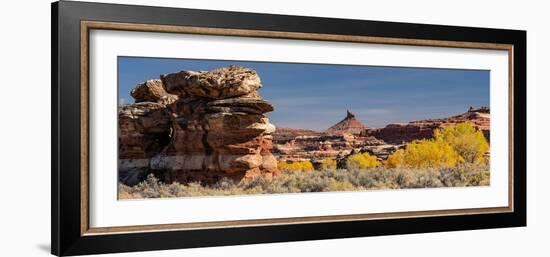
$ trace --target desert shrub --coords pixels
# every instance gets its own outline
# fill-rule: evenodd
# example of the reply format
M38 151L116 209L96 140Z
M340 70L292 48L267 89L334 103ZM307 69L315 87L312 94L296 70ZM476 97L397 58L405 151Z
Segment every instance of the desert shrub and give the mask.
M330 179L329 182L328 186L327 191L350 191L357 190L357 189L351 182L347 181L338 181L334 179Z
M337 167L337 161L332 159L325 159L320 162L320 169L323 170L335 170Z
M476 186L486 186L490 184L490 170L488 165L478 164L463 163L453 168L444 168L440 170L439 180L446 186L453 187Z
M245 180L237 183L228 178L224 178L214 184L208 185L202 185L196 182L187 184L173 183L164 183L156 179L153 175L149 175L146 180L132 187L119 183L119 199L161 198L172 197L219 196L230 195L317 192L387 189L448 187L483 186L489 185L490 179L489 166L481 164L474 164L462 162L453 167L448 166L436 168L413 168L402 166L391 168L384 166L373 167L368 169L337 170L322 170L314 172L288 171L276 177L257 177Z
M467 183L463 186L486 186L490 185L490 171L488 170L484 170L479 172L471 173L468 177Z
M356 153L358 154L353 154L347 157L346 162L346 167L349 169L367 169L379 166L380 164L381 163L377 160L375 156L372 156L368 153Z
M149 174L145 180L136 185L136 191L140 192L141 195L145 198L155 198L162 197L161 192L160 194L161 184L158 178L156 178L153 174Z
M284 185L297 189L296 191L301 192L318 192L329 191L327 190L330 181L329 178L318 176L290 176Z
M128 186L121 183L119 183L118 186L118 199L124 200L125 199L130 199L137 198L139 197L135 197L133 193L132 195L132 188Z
M314 168L311 162L307 160L305 161L296 161L292 162L284 161L279 161L277 165L278 165L279 170L286 171L296 171L309 172L314 170Z
M400 188L395 179L397 172L395 169L387 169L381 167L368 170L362 170L353 175L358 179L352 180L355 186L358 186L369 189L395 189Z
M221 190L227 190L232 188L235 187L236 184L235 184L234 180L231 179L226 177L223 177L217 182L213 185L213 188Z
M472 163L480 163L484 161L483 156L489 149L489 145L482 132L476 129L469 123L465 122L442 129L436 129L434 132L434 136L435 140L444 142L450 145L462 158L465 162Z
M437 169L427 168L429 169L423 169L411 171L414 172L413 177L412 175L413 178L410 184L402 186L404 187L402 188L425 188L442 187L443 183L439 180L439 170Z

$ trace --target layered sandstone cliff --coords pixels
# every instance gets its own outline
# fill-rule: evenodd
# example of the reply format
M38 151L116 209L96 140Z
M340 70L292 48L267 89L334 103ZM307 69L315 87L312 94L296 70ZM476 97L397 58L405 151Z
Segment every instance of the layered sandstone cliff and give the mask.
M490 123L490 110L486 107L476 108L470 107L465 113L447 118L422 120L405 123L390 124L383 128L375 129L367 129L361 134L365 136L372 136L391 144L400 144L416 140L431 138L435 129L447 127L466 122L470 123L478 130L482 131L487 140L489 141Z
M135 104L121 107L119 111L119 170L121 180L129 184L135 183L146 173L152 172L168 182L176 181L181 183L194 182L213 183L224 177L229 177L237 181L258 176L272 176L278 174L276 159L272 154L272 134L275 130L275 126L271 124L265 114L273 110L273 106L262 98L257 91L262 86L258 74L250 69L233 66L205 72L184 71L162 75L160 80L151 80L139 85L132 91L132 96L137 100Z

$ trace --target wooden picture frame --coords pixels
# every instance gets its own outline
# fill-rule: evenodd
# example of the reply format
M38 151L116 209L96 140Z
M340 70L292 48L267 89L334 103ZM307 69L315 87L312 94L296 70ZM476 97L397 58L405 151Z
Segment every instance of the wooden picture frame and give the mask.
M399 23L230 12L61 1L52 3L52 255L71 255L231 245L400 234L526 226L526 31ZM244 220L201 222L154 225L99 227L89 227L89 113L89 32L95 30L131 31L266 38L424 46L477 49L496 49L508 51L509 83L509 162L508 207L475 208L429 211L418 211Z

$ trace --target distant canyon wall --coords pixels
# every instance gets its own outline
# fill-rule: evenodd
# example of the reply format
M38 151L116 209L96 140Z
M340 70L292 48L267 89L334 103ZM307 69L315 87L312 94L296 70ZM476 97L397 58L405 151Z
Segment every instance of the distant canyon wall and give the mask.
M471 107L464 113L447 118L413 121L406 123L390 124L382 128L370 128L358 121L349 110L344 119L323 132L309 130L285 128L279 129L274 133L274 153L281 160L295 161L304 160L309 160L315 163L325 158L340 159L350 154L360 152L367 152L378 157L379 160L384 160L396 150L403 147L407 143L417 140L432 138L435 130L467 122L483 133L488 142L490 137L490 112L488 107L475 108Z
M414 121L406 123L390 124L383 128L377 129L368 129L362 132L362 136L373 136L391 144L401 144L415 140L431 138L433 136L434 130L456 125L457 124L467 122L473 125L474 127L482 132L487 140L490 141L490 112L488 108L484 107L476 109L472 107L464 113L454 116L448 118Z

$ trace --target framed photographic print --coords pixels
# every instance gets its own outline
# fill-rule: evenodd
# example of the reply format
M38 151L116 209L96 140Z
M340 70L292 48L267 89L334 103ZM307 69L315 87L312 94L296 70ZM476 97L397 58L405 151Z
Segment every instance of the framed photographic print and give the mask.
M52 254L72 255L321 239L526 226L526 31L261 14L61 1L52 6Z

